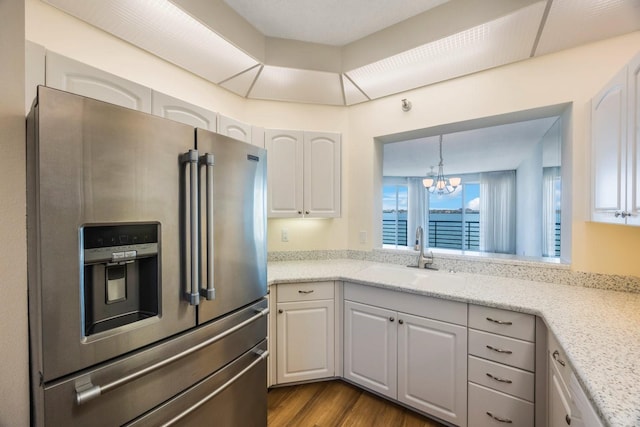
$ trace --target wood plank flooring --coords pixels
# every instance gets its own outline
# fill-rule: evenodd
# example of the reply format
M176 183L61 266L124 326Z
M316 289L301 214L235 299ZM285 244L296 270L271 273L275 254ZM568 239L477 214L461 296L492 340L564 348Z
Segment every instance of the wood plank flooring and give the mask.
M269 391L268 396L268 427L387 427L444 427L444 425L417 414L407 409L340 380L333 380L307 384L276 388Z

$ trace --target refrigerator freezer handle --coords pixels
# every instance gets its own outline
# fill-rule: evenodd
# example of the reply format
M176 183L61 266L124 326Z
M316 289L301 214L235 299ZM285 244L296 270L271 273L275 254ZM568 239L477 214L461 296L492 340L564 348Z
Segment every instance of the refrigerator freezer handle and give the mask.
M254 361L244 368L238 373L228 380L217 389L204 397L193 405L171 419L162 424L162 427L168 427L173 425L187 416L199 408L213 398L225 390L258 364L269 356L269 351L264 351L259 349L254 352L257 356L257 357Z
M189 163L190 181L190 234L191 286L189 291L187 291L187 299L191 305L199 305L199 256L198 252L199 232L199 225L198 216L199 212L198 201L198 174L199 170L198 165L198 151L192 149L182 155L182 163Z
M213 202L214 180L213 176L214 158L214 154L206 153L200 158L201 164L205 164L206 170L206 219L207 259L206 257L207 266L206 270L207 280L206 288L200 288L200 295L209 301L215 299L214 274L214 223Z

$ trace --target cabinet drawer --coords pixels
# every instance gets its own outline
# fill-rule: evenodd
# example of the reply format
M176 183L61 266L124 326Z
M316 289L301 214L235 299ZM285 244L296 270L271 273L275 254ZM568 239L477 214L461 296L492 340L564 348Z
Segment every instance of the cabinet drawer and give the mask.
M476 356L523 369L533 372L535 365L535 345L534 343L475 330L469 329L469 354Z
M476 305L469 305L469 327L476 329L520 339L533 342L535 339L535 316L528 314L494 308L485 307Z
M559 345L553 334L549 333L548 338L548 343L549 361L550 365L554 367L561 379L563 385L568 391L568 386L570 379L571 369L567 360L565 353Z
M534 405L527 401L472 383L468 383L468 427L502 426L509 425L516 427L534 427Z
M299 283L279 284L277 291L277 302L305 301L307 300L334 299L334 281L326 281L324 282L311 282Z
M478 384L533 402L534 398L534 374L526 371L478 358L473 356L469 356L468 361L468 379Z

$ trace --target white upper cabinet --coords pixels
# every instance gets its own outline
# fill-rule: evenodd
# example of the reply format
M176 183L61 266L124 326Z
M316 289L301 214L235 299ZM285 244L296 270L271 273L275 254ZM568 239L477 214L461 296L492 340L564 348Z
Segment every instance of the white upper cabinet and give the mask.
M211 111L159 92L153 91L152 98L152 114L173 120L195 127L216 132L217 120L217 114Z
M25 102L26 112L29 112L36 96L37 96L37 85L45 85L45 59L46 51L44 47L35 43L25 40Z
M218 128L217 132L219 133L233 138L247 143L252 143L252 129L251 125L247 124L231 118L222 115L218 115Z
M341 139L339 134L332 133L304 132L304 216L319 217L339 217L341 210Z
M303 131L293 131L266 129L265 134L265 143L267 151L268 199L268 217L303 217Z
M639 152L638 148L640 130L638 126L640 111L639 105L640 95L640 55L622 70L592 99L591 106L592 170L592 197L591 220L599 222L640 225L640 177L638 167Z
M299 217L322 218L339 217L341 213L341 135L336 133L308 132L270 129L265 131L265 139L268 152L268 213L270 217Z
M46 52L46 86L85 96L151 114L151 89L61 55L51 52Z

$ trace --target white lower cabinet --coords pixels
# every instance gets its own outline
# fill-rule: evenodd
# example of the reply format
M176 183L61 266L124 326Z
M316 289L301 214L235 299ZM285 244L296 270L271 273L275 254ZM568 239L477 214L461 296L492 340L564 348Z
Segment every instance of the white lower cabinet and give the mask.
M531 402L482 386L470 382L468 391L469 397L469 424L478 427L500 426L507 425L522 427L534 427L534 406Z
M423 412L431 414L443 420L459 425L466 425L466 371L467 331L466 327L402 313L398 313L398 400Z
M548 373L548 427L604 427L577 380L562 349L553 335L549 334L548 341L549 364Z
M395 321L396 313L397 312L350 301L345 301L344 310L344 377L371 390L388 397L396 399L397 395L397 329Z
M511 311L474 305L469 305L469 344L468 351L469 377L468 390L469 412L469 427L478 427L510 425L514 427L535 427L535 371L536 367L535 316Z
M344 317L344 377L352 382L452 424L460 426L467 426L467 364L466 359L467 351L466 304L457 303L373 288L368 291L359 285L347 284L345 288ZM405 313L402 309L430 312L429 305L440 304L452 304L454 314L461 309L460 325L423 317L421 312ZM347 300L350 296L361 301Z
M335 375L334 364L334 343L335 339L334 324L335 320L333 292L334 282L322 282L278 285L277 293L276 336L277 357L276 370L276 383L280 384L332 377Z

